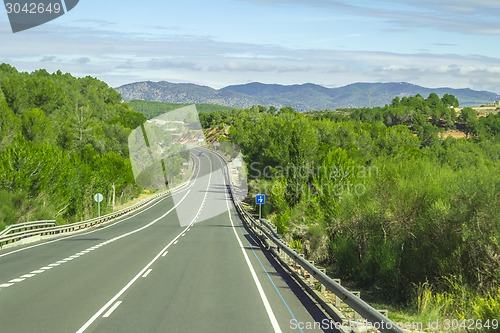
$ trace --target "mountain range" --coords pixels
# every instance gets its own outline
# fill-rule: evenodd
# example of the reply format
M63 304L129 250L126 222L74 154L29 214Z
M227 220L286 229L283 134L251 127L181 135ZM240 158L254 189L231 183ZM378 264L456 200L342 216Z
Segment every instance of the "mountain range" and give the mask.
M500 94L484 91L477 91L469 89L437 88L428 88L404 82L376 83L357 83L335 88L329 88L309 83L298 85L285 85L257 83L257 82L239 85L232 85L219 89L188 83L172 83L164 81L156 82L147 81L128 84L115 88L122 96L124 101L141 100L158 101L172 103L215 104L233 107L246 108L255 105L274 106L278 108L285 106L290 106L299 111L382 106L390 103L394 97L412 96L419 94L426 98L432 91L441 96L445 94L451 94L458 98L461 106L467 106L489 104L500 99Z

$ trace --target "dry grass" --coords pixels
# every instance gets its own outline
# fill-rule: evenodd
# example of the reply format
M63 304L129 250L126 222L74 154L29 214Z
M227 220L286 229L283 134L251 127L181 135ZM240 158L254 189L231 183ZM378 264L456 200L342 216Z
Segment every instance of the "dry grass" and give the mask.
M485 117L489 115L490 114L495 114L500 112L500 107L496 106L486 106L482 107L473 107L474 110L478 113L478 117ZM459 115L462 109L463 108L455 108L455 110Z
M114 211L118 211L122 209L124 209L142 201L143 201L157 194L158 193L152 193L145 191L142 193L137 197L131 200L121 204L116 204L115 207Z
M449 130L443 133L439 133L439 137L444 138L451 137L456 139L463 138L467 138L467 136L464 132L456 130Z

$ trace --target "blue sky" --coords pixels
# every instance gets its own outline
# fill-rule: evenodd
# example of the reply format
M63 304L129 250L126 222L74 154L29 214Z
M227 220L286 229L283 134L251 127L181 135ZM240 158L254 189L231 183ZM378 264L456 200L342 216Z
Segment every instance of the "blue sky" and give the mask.
M405 81L429 87L447 86L457 88L467 87L500 93L500 0L404 0L396 3L386 0L348 2L333 0L251 0L173 1L169 0L115 1L80 0L78 6L64 16L41 26L15 34L11 32L5 9L0 9L0 62L8 62L20 70L31 71L42 67L50 71L61 70L79 76L91 75L105 81L112 86L144 80L198 83L218 88L228 85L258 81L266 83L295 84L310 82L330 87L340 86L355 82L376 82Z

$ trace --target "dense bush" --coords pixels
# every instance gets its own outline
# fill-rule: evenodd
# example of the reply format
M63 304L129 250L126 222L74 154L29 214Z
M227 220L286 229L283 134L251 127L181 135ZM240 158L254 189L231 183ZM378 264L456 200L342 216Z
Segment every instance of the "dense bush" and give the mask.
M203 118L207 127L230 127L229 138L241 146L249 166L251 194L262 192L268 194L268 202L263 208L264 215L271 219L285 239L311 259L331 267L338 275L389 300L406 302L412 299L417 285L427 282L443 293L449 287L442 279L453 276L460 277L464 288L475 291L478 296L485 297L497 288L500 280L500 190L500 139L499 115L490 115L479 120L468 109L458 117L452 107L458 105L454 96L445 96L441 99L432 93L427 100L419 96L394 100L392 104L382 108L334 111L303 115L286 108L276 111L260 107L230 112L213 113ZM469 128L469 139L442 139L437 133L446 128Z
M110 197L114 186L118 197L135 195L138 190L135 186L128 156L127 138L130 131L144 122L144 117L122 102L119 94L102 82L90 77L78 78L59 72L52 75L41 69L32 73L22 73L7 64L1 64L0 72L0 227L13 223L39 219L56 219L62 223L84 219L96 215L95 204L92 199L93 193L102 192L106 199L103 211L110 211Z

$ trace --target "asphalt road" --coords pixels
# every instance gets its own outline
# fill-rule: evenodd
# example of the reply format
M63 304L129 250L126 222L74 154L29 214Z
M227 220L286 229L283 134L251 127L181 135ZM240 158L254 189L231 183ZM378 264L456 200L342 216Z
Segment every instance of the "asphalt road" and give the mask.
M207 151L204 156L195 156L197 163L192 180L170 197L157 200L146 207L96 229L18 248L0 251L0 333L21 332L217 332L318 332L327 320L314 304L272 258L261 249L241 223L229 198L226 172L220 158Z

